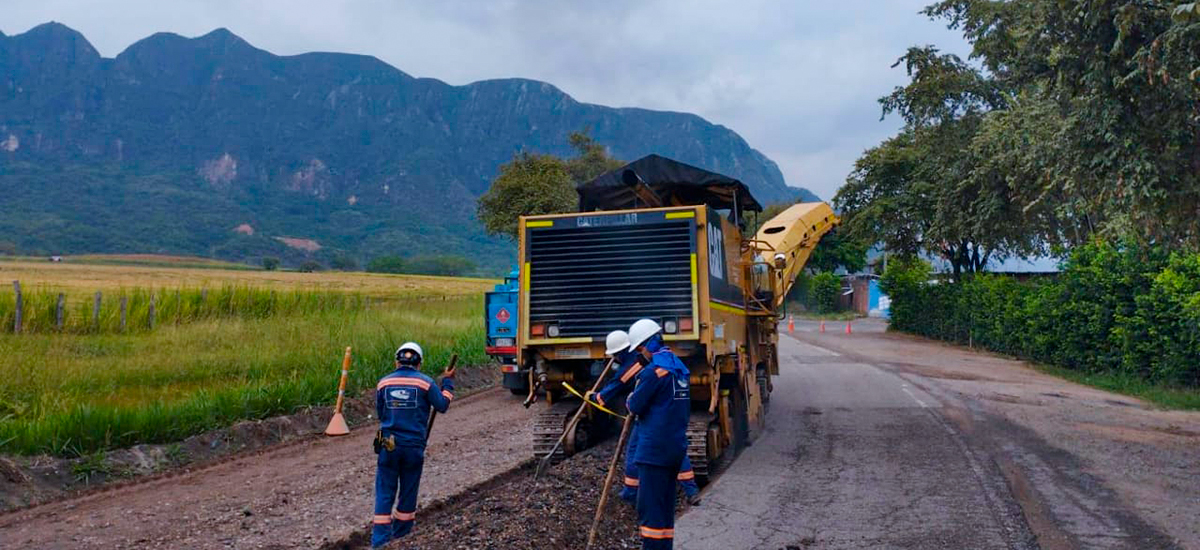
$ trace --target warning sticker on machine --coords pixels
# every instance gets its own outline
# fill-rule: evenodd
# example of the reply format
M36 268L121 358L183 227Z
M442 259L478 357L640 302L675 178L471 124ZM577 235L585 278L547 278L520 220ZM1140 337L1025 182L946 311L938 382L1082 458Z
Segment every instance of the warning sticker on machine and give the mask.
M555 350L556 358L564 358L568 359L573 358L587 358L590 354L589 348L585 347L567 347L565 348L559 348Z

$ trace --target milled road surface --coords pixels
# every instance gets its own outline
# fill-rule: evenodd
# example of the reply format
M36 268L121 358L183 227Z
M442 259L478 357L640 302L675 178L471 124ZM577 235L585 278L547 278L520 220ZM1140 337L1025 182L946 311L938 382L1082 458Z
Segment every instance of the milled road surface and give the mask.
M777 377L765 433L706 491L704 505L683 515L677 523L677 547L691 550L741 548L786 549L910 548L915 549L1147 549L1200 548L1200 483L1199 414L1154 410L1139 401L1066 382L1034 371L1023 363L913 338L883 333L881 322L855 322L855 334L843 335L841 323L820 334L815 323L801 323L795 338L781 336L781 375Z
M108 549L112 548L265 549L315 548L328 541L340 540L371 522L375 457L370 449L375 427L365 425L346 437L321 439L225 463L192 473L0 516L0 549ZM457 493L518 465L529 458L529 426L534 409L526 410L505 389L493 389L454 402L448 414L438 416L427 452L427 462L421 485L421 504Z

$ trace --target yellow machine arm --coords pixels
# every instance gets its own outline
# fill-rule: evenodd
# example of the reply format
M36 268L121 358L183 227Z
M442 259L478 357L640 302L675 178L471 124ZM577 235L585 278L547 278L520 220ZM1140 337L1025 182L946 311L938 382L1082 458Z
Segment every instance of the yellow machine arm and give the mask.
M823 202L795 204L762 225L755 238L754 247L761 258L774 266L777 280L773 281L775 308L780 307L794 284L797 276L804 267L821 238L840 222L829 205Z

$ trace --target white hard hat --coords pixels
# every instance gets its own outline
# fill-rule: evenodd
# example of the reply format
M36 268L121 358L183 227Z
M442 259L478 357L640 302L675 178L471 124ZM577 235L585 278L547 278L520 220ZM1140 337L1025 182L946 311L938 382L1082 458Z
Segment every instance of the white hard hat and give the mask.
M396 361L402 361L409 358L410 354L404 352L411 352L416 355L416 361L411 362L418 363L423 359L423 351L421 347L414 342L406 342L398 348L395 355Z
M642 319L637 321L630 327L628 336L629 338L629 349L633 350L647 342L652 337L662 331L662 327L655 321L648 319Z
M624 331L616 330L609 333L606 338L606 354L613 355L620 352L629 350L629 334Z

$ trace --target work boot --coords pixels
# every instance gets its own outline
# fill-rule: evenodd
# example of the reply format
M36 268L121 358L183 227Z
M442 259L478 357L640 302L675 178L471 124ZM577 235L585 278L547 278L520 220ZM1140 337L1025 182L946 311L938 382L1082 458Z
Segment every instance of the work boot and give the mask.
M687 496L687 501L690 506L700 506L701 502L701 498L699 492Z

